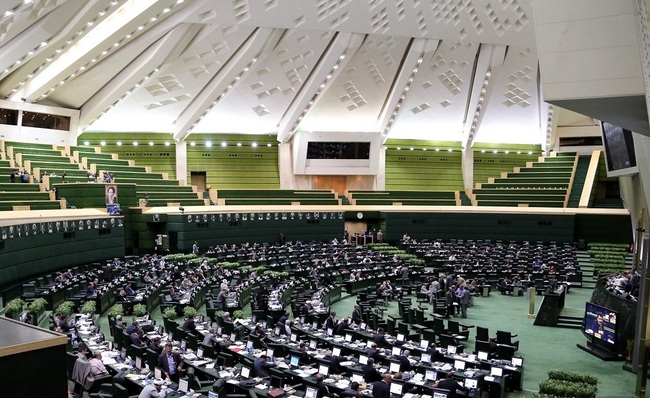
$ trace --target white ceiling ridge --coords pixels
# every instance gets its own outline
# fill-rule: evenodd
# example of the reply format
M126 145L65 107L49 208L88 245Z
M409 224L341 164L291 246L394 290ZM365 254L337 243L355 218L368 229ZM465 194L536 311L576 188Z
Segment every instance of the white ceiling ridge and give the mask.
M70 35L70 31L78 28L78 23L83 22L88 18L87 13L91 12L91 6L87 3L80 11L75 3L69 2L58 7L19 33L0 47L2 58L0 68L2 75L14 71L18 71L0 82L0 91L8 92L17 86L36 68L36 64L42 63L52 50L52 43L61 41ZM66 24L61 24L60 20L70 17L70 21Z
M117 101L124 100L128 92L142 86L143 79L154 77L150 72L159 69L165 62L179 57L202 27L197 24L179 24L139 55L88 100L81 108L81 114L79 123L80 129L77 135L81 134L81 129L88 127L100 114Z
M251 71L250 66L263 54L275 46L285 31L281 29L257 28L249 37L244 44L237 49L229 59L207 83L199 93L191 100L187 106L179 115L172 127L173 134L175 141L182 141L189 135L191 131L202 119L226 94L243 81L242 77Z
M413 39L410 44L400 66L396 71L391 87L383 106L377 119L376 130L381 132L382 140L382 144L386 141L390 128L401 112L408 93L406 89L413 81L417 73L422 66L421 64L427 48L437 48L441 40Z
M34 99L50 91L52 87L58 85L62 78L68 76L81 65L83 65L92 60L101 49L105 48L117 38L123 36L123 30L136 21L138 17L148 12L152 7L156 6L157 0L129 0L89 32L76 43L65 51L30 82L24 85L22 90L12 96L12 100L22 97Z
M334 37L313 68L309 76L301 87L284 114L278 124L277 138L279 142L288 142L296 130L296 126L319 99L322 93L326 91L330 83L335 80L335 76L343 70L345 65L352 59L352 55L360 48L364 41L365 35L346 32L338 32Z
M498 80L498 75L504 62L507 50L507 46L502 45L482 44L479 48L479 56L476 64L471 83L471 89L466 110L465 116L463 120L463 149L468 149L472 147L479 133L481 122L485 113L489 100L496 87L494 83Z

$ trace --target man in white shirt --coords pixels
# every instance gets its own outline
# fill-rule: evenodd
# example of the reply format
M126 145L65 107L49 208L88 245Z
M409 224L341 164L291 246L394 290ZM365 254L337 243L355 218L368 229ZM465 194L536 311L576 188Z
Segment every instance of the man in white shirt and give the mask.
M89 361L91 365L91 373L95 376L108 374L108 372L103 363L101 359L102 357L101 352L97 351L95 351Z

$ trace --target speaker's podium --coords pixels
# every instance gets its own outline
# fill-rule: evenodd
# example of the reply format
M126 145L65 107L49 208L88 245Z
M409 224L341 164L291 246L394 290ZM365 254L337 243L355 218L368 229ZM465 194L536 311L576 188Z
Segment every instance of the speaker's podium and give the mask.
M2 394L3 398L41 397L62 398L68 398L68 390L66 368L66 347L68 340L67 336L0 316L0 369L0 373L6 381Z

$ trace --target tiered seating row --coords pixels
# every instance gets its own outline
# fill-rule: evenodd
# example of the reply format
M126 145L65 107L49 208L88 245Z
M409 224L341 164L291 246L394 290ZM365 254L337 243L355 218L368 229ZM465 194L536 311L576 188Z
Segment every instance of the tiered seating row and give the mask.
M460 205L460 196L458 191L415 191L392 190L388 191L348 191L346 196L352 205L411 205L434 206L455 206Z
M253 190L236 190L220 189L210 191L211 199L220 205L260 205L264 204L281 205L289 205L297 203L307 205L340 205L341 201L333 190L312 190L308 191L292 190L265 189Z
M540 158L538 162L528 162L526 167L514 168L514 172L505 173L499 178L490 178L487 184L478 184L472 195L474 204L480 206L503 206L552 207L565 207L574 175L577 156L573 153L559 156Z

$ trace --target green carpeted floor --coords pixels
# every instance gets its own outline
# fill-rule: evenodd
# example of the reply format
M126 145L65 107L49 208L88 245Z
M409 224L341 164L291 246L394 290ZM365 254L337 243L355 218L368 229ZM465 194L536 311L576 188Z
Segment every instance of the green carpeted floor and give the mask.
M500 295L494 293L487 297L475 297L473 306L468 309L468 319L462 319L462 323L487 327L491 335L495 335L497 330L503 330L518 334L520 348L516 355L524 356L524 391L506 394L506 398L527 397L538 391L538 384L546 378L548 370L555 369L574 371L596 376L599 380L599 397L610 397L623 398L634 397L636 375L622 369L623 362L605 362L577 348L575 344L587 342L585 338L579 330L547 327L533 326L533 319L528 318L528 296L518 297ZM575 288L567 296L563 314L581 316L584 312L585 302L590 299L592 290ZM337 312L339 318L351 315L357 296L349 296L334 304L332 309ZM475 339L474 329L472 329L466 351L473 351ZM397 305L392 301L385 315L398 313ZM99 319L102 330L108 330L107 318L104 316ZM151 315L153 319L163 322L158 307ZM535 310L539 305L541 297L537 296L535 304ZM250 308L245 308L245 314L250 316ZM199 312L205 314L205 308L201 308Z

